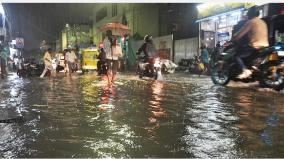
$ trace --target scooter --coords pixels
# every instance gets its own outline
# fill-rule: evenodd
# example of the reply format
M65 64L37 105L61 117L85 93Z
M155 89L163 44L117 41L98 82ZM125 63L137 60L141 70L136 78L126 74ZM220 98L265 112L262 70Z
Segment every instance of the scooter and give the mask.
M106 61L98 61L97 64L98 75L103 75L107 74L107 65Z

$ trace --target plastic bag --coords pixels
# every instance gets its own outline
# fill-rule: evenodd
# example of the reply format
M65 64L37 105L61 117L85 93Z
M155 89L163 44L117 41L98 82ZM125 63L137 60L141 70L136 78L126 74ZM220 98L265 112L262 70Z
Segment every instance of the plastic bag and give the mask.
M112 47L113 55L115 56L122 57L123 56L122 49L120 45L116 45Z

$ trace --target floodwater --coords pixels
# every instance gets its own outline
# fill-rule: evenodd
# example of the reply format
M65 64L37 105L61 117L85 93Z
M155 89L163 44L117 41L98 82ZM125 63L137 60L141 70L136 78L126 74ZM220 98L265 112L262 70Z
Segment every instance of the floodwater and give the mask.
M11 75L6 79L0 81L1 92L0 97L0 104L1 110L16 110L23 115L23 121L8 123L0 123L0 157L122 157L199 157L203 158L220 157L232 158L243 157L284 157L284 95L273 91L260 91L256 89L233 87L224 87L214 86L209 77L193 77L189 75L174 74L165 77L165 81L156 82L150 79L141 80L131 74L120 74L114 87L109 87L106 82L95 75L90 74L82 76L77 76L73 78L65 77L59 77L55 79L19 78L15 75Z

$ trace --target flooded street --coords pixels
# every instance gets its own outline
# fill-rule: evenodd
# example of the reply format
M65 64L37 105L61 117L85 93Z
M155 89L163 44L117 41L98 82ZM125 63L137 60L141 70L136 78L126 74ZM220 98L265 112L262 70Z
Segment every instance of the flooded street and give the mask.
M141 79L129 73L119 74L115 87L109 87L106 82L94 74L80 75L73 78L65 77L60 77L53 79L46 78L42 79L36 78L19 78L14 74L0 81L1 92L0 97L0 106L3 116L8 114L4 111L18 112L23 115L23 120L7 123L0 123L0 157L89 157L199 157L203 158L222 157L226 158L251 157L284 157L284 94L272 91L264 91L248 87L239 87L233 84L227 87L214 86L209 77L188 75L179 73L165 76L165 81L159 82L148 79Z

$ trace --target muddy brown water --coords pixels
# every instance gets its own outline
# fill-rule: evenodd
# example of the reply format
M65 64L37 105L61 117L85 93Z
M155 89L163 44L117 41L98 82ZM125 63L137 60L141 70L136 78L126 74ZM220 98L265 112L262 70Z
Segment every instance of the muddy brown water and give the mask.
M82 76L77 76L73 78L61 77L54 79L43 79L35 78L23 79L11 74L7 79L0 81L1 92L0 97L1 101L0 105L1 109L19 109L24 118L24 122L6 123L0 123L0 157L142 157L224 157L228 158L237 157L284 157L284 96L280 93L268 91L263 91L247 88L214 86L208 77L195 77L177 74L165 77L166 81L158 82L148 79L141 80L130 74L124 74L120 75L114 87L110 87L103 81L95 75L90 74Z

